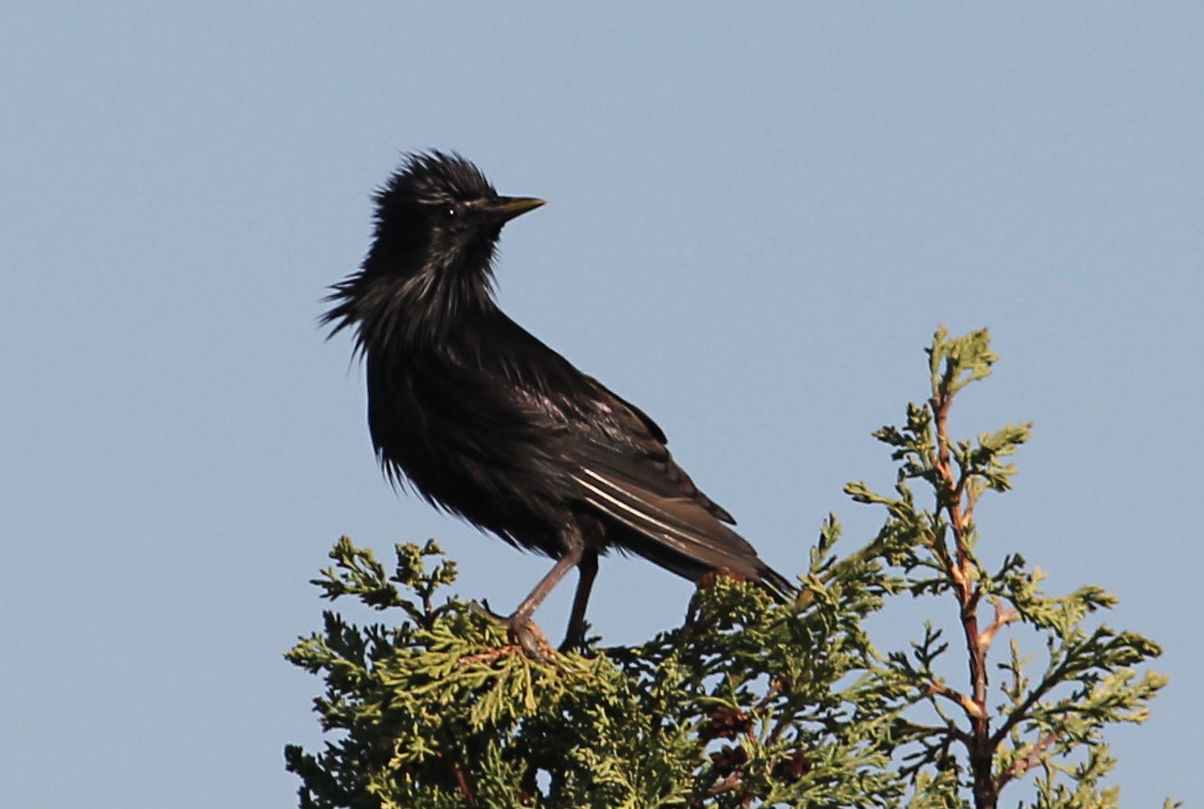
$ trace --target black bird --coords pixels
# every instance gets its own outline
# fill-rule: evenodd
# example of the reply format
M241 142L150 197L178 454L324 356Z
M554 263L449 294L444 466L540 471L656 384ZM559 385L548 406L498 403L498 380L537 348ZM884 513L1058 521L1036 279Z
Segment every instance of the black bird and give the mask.
M376 194L375 239L359 271L333 286L323 323L332 325L331 336L347 327L355 330L356 352L366 360L369 432L384 473L395 486L409 486L436 507L454 513L517 547L538 551L558 560L507 620L512 633L530 653L538 654L531 614L569 569L578 566L579 576L565 646L584 642L585 611L600 555L612 547L641 556L694 582L709 572L724 571L757 582L783 597L794 591L790 583L759 559L754 548L730 528L732 516L700 491L668 453L665 433L648 415L578 369L506 316L493 300L493 258L503 223L545 204L538 198L500 196L475 165L458 155L435 151L411 155Z

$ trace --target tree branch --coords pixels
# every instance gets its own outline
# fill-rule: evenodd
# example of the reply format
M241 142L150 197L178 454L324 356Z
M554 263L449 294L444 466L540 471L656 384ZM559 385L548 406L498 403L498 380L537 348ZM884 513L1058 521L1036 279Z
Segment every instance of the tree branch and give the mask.
M968 747L971 769L973 774L975 803L978 809L993 809L997 804L998 790L992 775L992 767L997 744L992 741L987 704L988 682L986 651L998 627L979 633L977 607L981 592L972 582L973 561L967 534L970 522L962 512L962 500L966 477L955 476L950 448L948 418L953 399L953 387L958 365L946 358L945 370L929 402L936 428L936 448L930 462L936 473L937 509L946 511L954 538L957 563L951 565L951 577L960 607L960 616L966 643L972 694L962 705L971 719L972 733Z
M1040 763L1046 750L1056 741L1056 735L1052 732L1046 732L1038 740L1024 757L1016 761L1010 769L1000 775L996 785L996 792L1000 790L1009 782L1024 775L1027 771Z

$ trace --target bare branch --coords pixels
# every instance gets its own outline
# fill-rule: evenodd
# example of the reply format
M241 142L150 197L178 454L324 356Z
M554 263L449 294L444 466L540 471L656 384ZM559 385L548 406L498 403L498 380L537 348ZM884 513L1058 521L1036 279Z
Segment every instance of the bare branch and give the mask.
M997 598L992 598L991 602L995 610L995 618L991 625L981 632L978 637L977 644L984 656L993 642L998 631L1008 624L1019 620L1020 616L1017 611L1009 607L1001 600Z
M954 689L939 681L935 681L929 684L928 689L930 694L943 697L953 702L963 709L967 716L973 720L986 718L986 714L973 698Z

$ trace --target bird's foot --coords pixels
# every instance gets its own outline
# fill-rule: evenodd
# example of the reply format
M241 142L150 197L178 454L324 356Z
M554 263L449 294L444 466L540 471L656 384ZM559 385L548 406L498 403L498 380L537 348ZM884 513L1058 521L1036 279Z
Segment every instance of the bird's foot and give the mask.
M530 617L526 617L515 614L504 616L494 612L490 608L487 600L483 600L480 605L474 603L474 607L492 620L506 627L510 640L530 658L539 661L547 661L555 651L546 636Z
M539 627L530 619L515 615L506 620L510 636L524 652L529 657L538 661L547 661L552 655L554 651L547 638Z
M571 627L560 646L558 647L558 651L562 653L576 652L585 653L588 643L587 636L590 625L583 621L579 627Z

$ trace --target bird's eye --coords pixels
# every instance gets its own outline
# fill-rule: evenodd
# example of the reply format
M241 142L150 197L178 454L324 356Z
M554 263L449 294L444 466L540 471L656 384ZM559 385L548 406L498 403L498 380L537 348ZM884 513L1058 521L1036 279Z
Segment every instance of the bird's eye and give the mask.
M454 206L449 206L447 210L447 215L454 218L457 214L457 208Z

